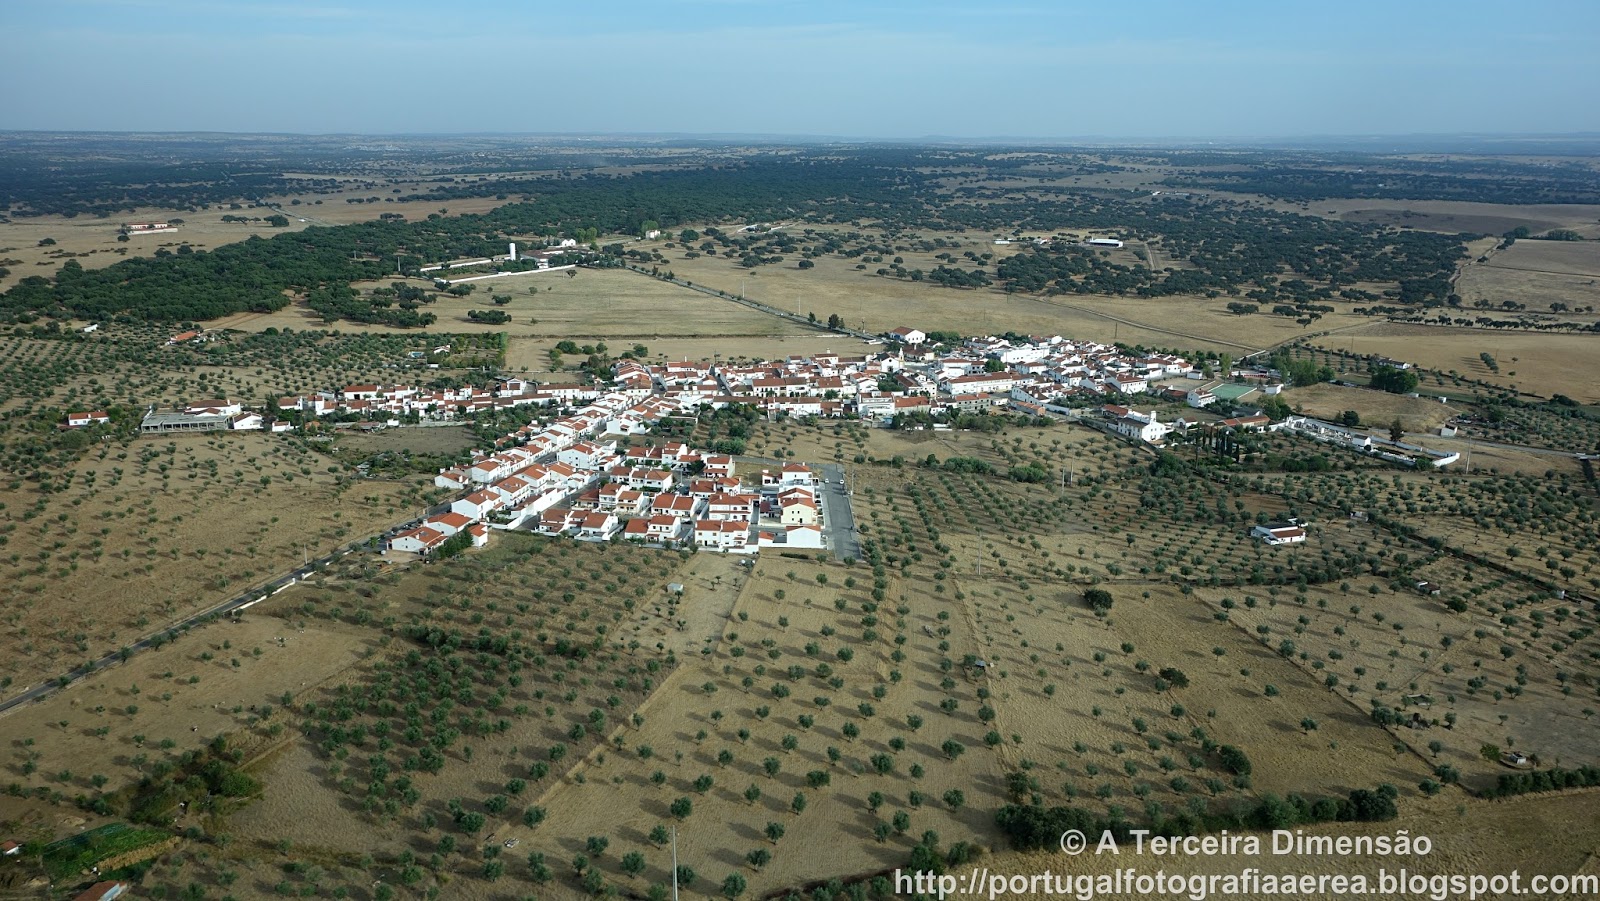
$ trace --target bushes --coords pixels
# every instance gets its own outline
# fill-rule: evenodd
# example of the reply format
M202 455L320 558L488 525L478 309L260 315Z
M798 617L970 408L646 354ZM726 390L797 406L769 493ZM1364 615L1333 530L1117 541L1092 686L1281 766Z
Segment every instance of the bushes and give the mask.
M1500 775L1494 788L1483 793L1490 798L1502 798L1531 793L1600 786L1600 767L1585 766L1570 770L1560 768L1504 774Z
M1402 370L1387 366L1380 366L1372 372L1371 387L1394 394L1405 394L1415 391L1419 383L1419 378L1415 372L1408 370Z
M1218 749L1219 762L1226 771L1239 776L1249 776L1252 771L1252 766L1247 756L1239 748L1224 745Z
M1010 478L1015 481L1033 484L1045 482L1050 478L1050 473L1046 468L1037 463L1030 463L1023 465L1015 466L1010 469Z
M1188 678L1184 672L1175 668L1169 667L1160 670L1158 674L1160 678L1172 686L1179 688L1186 688L1189 684Z
M940 468L946 472L967 473L986 475L993 472L993 466L984 460L968 457L952 457L940 463Z
M1064 832L1077 830L1087 835L1095 835L1110 829L1120 840L1128 835L1128 823L1097 820L1092 814L1077 808L1061 806L1049 808L1031 805L1005 805L996 814L996 824L1017 850L1031 850L1055 847Z
M1108 612L1112 608L1114 600L1109 591L1099 588L1092 588L1085 591L1083 595L1084 602L1093 610L1098 613Z

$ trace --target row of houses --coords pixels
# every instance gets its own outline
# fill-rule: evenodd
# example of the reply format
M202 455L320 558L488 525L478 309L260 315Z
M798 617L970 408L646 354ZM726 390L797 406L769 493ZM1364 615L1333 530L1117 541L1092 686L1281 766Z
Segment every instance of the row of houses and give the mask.
M1113 346L1049 336L1016 341L988 336L969 339L957 349L938 355L925 345L925 332L904 327L887 333L895 348L870 355L851 356L829 353L753 363L675 362L653 365L631 360L619 361L612 374L619 389L647 392L692 407L720 408L738 404L753 406L765 413L797 417L857 415L864 419L883 420L905 412L943 413L948 410L1006 406L1011 400L1047 407L1061 399L1145 393L1155 379L1183 377L1198 371L1188 360L1168 354L1128 354Z
M466 529L476 545L486 542L489 528L524 528L591 541L634 540L664 545L692 545L713 550L748 551L767 543L821 547L820 510L815 494L818 479L808 467L793 463L761 474L756 486L748 488L736 477L735 462L730 455L699 452L678 441L642 447L627 447L614 432L644 431L666 416L683 411L679 402L655 394L636 401L637 392L615 390L563 416L541 423L532 423L502 437L495 452L478 454L470 464L439 471L434 486L460 491L447 512L424 520L389 541L391 549L426 554ZM815 534L796 534L794 530L810 528ZM774 532L766 534L761 527L766 521Z
M408 385L352 384L336 392L279 397L276 406L279 413L295 413L311 417L339 414L351 414L374 419L391 419L413 414L425 419L450 419L519 406L567 406L597 400L605 391L598 386L582 384L556 384L538 385L519 378L505 378L492 389L468 385L457 388L426 390Z
M691 546L714 551L745 553L772 546L822 548L821 512L816 495L816 476L806 465L790 463L777 470L762 470L758 486L746 486L727 469L724 475L671 479L680 474L672 470L644 470L622 466L607 471L605 484L574 496L569 504L543 512L537 530L548 535L566 534L589 541L627 540L664 546Z
M248 413L237 423L219 424L206 413L160 414L144 431L200 431L225 428L289 430L295 426L283 417L307 418L340 415L396 424L405 416L445 421L521 406L569 408L608 400L604 434L623 438L648 431L651 414L643 410L624 410L651 399L681 412L749 404L768 414L800 418L855 416L878 421L909 412L941 412L1006 406L1013 401L1047 408L1069 396L1131 395L1146 392L1152 379L1190 374L1194 368L1183 358L1160 354L1125 354L1116 347L1053 336L1016 341L992 337L971 338L954 351L937 356L924 346L925 334L915 329L896 329L897 350L863 355L821 354L750 363L678 361L652 365L624 358L613 366L611 387L594 384L538 384L516 377L501 378L492 388L475 386L429 390L406 384L352 384L335 391L278 397L275 408L281 427L260 414Z

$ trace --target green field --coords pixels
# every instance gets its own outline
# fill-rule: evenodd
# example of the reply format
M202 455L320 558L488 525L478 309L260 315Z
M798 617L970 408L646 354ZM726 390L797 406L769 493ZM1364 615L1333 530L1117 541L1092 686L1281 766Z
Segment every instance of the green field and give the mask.
M99 862L168 839L170 835L160 830L136 827L115 822L56 842L46 847L43 854L43 865L51 879L57 881L70 880L89 870Z

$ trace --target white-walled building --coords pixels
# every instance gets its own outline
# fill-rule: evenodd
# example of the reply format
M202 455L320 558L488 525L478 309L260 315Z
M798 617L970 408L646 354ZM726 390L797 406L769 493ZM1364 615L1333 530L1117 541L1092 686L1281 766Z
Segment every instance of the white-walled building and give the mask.
M1306 542L1307 532L1302 527L1291 525L1257 525L1252 531L1252 537L1260 538L1264 543L1274 546Z

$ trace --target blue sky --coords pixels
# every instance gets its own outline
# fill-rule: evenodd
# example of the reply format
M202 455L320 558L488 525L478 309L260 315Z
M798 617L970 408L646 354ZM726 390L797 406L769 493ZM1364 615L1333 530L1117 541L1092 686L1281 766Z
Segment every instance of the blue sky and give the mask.
M0 60L0 129L375 133L522 132L543 133L752 133L899 138L926 136L1203 137L1599 131L1600 2L1434 0L1226 2L1023 0L972 2L841 0L615 0L608 2L357 0L0 0L0 29L10 38Z

